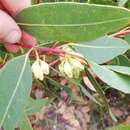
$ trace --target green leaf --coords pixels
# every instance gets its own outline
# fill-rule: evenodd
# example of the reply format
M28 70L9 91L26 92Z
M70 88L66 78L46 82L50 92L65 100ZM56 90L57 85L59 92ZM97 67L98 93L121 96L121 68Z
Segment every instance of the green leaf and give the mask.
M98 104L101 105L99 102L100 101L97 101L95 97L91 94L90 94L88 90L87 92L87 88L86 90L81 84L80 86L81 90L85 96L87 96L89 99Z
M44 106L48 105L49 102L48 99L37 99L35 100L31 98L29 98L29 100L25 110L28 115L30 115L40 111L43 106L44 108Z
M86 91L88 90L84 88L80 82L79 84L79 81L73 79L72 82L81 88L81 90L85 96L86 96L92 101L100 105L101 105L99 101L97 101L95 97L88 91Z
M20 56L8 62L0 71L0 82L1 86L0 93L0 127L3 127L4 129L5 130L13 130L16 126L17 123L21 117L24 108L27 100L29 96L31 90L32 82L32 74L30 64L28 60L28 56L26 55L22 56Z
M101 105L99 101L97 101L97 99L88 91L86 91L88 90L84 88L81 84L77 84L79 87L80 85L81 90L85 96L87 96L89 99L98 104Z
M129 46L126 41L122 40L123 39L113 38L109 36L103 36L105 37L98 38L98 39L91 42L86 42L78 44L73 44L76 51L82 54L87 58L99 64L104 63L112 59L117 56L126 52L129 48Z
M129 24L130 20L130 12L128 9L112 6L107 6L91 4L84 3L64 2L57 2L55 3L45 3L33 6L25 9L16 16L16 20L20 27L37 38L37 39L53 41L62 41L79 42L83 42L92 40L111 32L117 31L123 27L124 27Z
M125 125L121 124L107 129L108 130L130 130L130 125Z
M106 98L104 94L104 90L103 92L101 85L97 82L93 76L89 71L88 69L85 69L86 75L87 73L88 78L91 82L95 88L95 89L102 99L103 101L103 103L105 107L109 113L111 117L111 119L115 122L117 122L117 120L113 113L112 112L110 108Z
M121 55L119 56L114 59L113 58L112 65L126 66L130 67L130 60L127 56L123 55Z
M29 120L26 114L24 114L19 124L20 130L33 130L33 129Z
M119 74L112 71L107 68L108 67L101 66L91 61L90 64L91 68L96 75L103 81L109 85L110 85L110 87L114 88L121 91L125 93L130 93L130 76Z
M106 65L107 68L113 71L126 75L130 76L130 67L122 66L116 66L110 65Z
M124 36L124 38L128 43L130 46L130 34L128 34Z
M119 1L118 4L120 6L124 6L128 0L117 0Z
M47 105L48 105L49 102L48 99L38 99L34 100L33 98L29 97L26 107L23 113L23 115L21 119L18 124L19 124L20 130L33 130L30 122L27 116L27 115L31 115L35 113L40 111L42 108L43 107Z

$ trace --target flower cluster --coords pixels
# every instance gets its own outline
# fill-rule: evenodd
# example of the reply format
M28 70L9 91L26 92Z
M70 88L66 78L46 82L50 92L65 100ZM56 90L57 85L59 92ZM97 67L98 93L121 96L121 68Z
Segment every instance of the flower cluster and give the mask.
M84 58L81 54L74 52L71 48L67 46L63 46L62 49L65 53L63 57L60 56L60 60L61 62L58 67L60 72L63 76L68 76L70 78L79 78L80 74L80 72L84 70L84 65L81 63L81 59L79 58ZM42 80L44 79L44 75L48 75L49 73L49 67L48 63L47 63L43 60L40 59L38 54L36 50L36 60L32 65L32 71L36 79Z
M61 57L60 60L61 60L61 64L59 66L59 71L60 71L62 75L67 76L70 78L79 78L80 74L80 72L84 70L84 64L83 66L79 60L79 58L73 57L72 58L71 54L77 56L84 57L78 53L75 52L69 47L66 46L62 48L65 52L69 53L71 55L65 55L65 57Z

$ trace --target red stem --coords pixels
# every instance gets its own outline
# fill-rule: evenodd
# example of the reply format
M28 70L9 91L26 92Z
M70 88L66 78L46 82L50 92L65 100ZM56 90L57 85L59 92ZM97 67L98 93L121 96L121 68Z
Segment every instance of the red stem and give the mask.
M37 48L37 50L40 56L41 55L52 55L64 57L65 52L58 48ZM36 58L36 55L34 54L30 54L30 58Z
M66 53L62 50L58 48L37 48L37 50L38 50L40 54L51 54L55 53L60 54L62 54Z
M57 59L48 64L51 66L52 66L58 63L59 61L59 59Z
M115 33L110 36L114 37L118 37L122 35L130 34L130 30L122 30L122 31Z

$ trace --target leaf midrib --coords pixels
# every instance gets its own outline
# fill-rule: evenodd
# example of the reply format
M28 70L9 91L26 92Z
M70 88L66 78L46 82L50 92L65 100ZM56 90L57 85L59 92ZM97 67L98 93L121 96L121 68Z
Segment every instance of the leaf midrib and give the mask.
M90 46L92 45L86 45L78 44L74 44L71 46L75 46L88 48L92 48L96 49L94 48L101 49L107 49L105 48L110 49L118 49L129 48L130 46L94 46L96 45L92 46L94 45Z
M84 26L92 26L97 25L110 23L115 22L122 21L130 19L130 17L126 17L124 18L115 19L113 20L114 19L110 20L97 22L90 23L78 24L42 24L28 23L18 23L20 22L17 23L18 25L27 26L43 27L71 27Z

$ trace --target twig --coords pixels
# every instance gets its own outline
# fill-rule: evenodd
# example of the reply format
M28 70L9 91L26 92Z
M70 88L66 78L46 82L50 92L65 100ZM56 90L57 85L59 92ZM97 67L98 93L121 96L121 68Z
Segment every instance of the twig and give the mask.
M121 35L125 35L130 34L130 30L125 30L127 31L121 31L111 35L113 37L120 37Z

